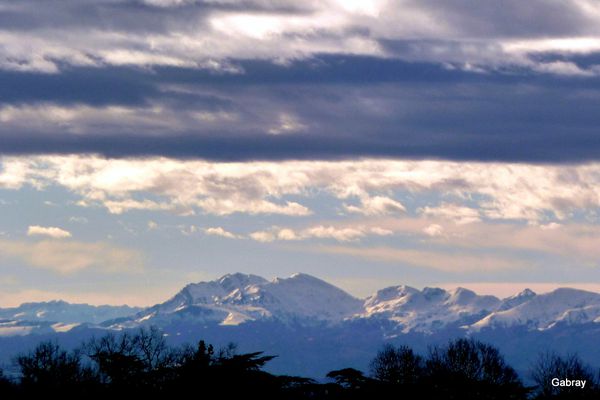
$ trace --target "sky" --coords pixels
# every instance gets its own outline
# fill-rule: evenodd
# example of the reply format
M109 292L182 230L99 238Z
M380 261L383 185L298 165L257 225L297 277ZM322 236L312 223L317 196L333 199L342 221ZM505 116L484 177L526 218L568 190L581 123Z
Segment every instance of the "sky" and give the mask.
M504 297L528 287L543 292L563 285L600 291L600 4L591 0L472 1L460 0L355 0L288 1L184 0L0 1L0 306L53 299L100 304L150 305L167 299L187 283L208 280L237 271L271 278L305 271L363 297L390 285L466 287Z

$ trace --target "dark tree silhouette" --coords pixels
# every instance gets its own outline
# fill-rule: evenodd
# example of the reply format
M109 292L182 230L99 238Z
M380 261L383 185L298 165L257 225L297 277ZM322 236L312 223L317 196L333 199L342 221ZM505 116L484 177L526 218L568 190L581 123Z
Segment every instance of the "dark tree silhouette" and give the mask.
M141 387L157 389L161 387L178 361L178 354L167 345L163 335L158 329L154 328L147 329L141 328L135 334L125 333L118 336L111 334L106 335L98 339L94 338L84 346L88 357L95 363L101 382L112 386L129 390Z
M370 364L371 373L377 379L383 382L392 384L409 385L415 384L422 375L423 363L422 357L414 353L412 349L406 346L395 347L390 344L386 344L377 354Z
M20 379L12 382L0 372L0 399L52 396L87 398L94 397L176 397L193 393L202 398L274 398L290 400L311 399L320 400L398 398L406 400L428 398L451 400L526 400L529 392L495 347L474 340L462 339L451 341L445 346L431 348L427 356L422 357L406 346L395 347L388 344L378 352L371 363L371 378L350 367L327 373L330 383L320 383L308 378L289 376L276 376L265 371L263 367L275 357L261 352L238 353L235 344L217 349L203 341L176 349L168 345L162 332L153 328L107 335L90 340L79 349L68 351L61 349L56 343L42 342L29 353L19 356L15 361L20 373ZM600 399L596 388L597 381L591 369L574 356L563 358L553 355L545 355L539 359L531 375L538 385L534 399ZM573 379L585 379L589 385L587 390L558 390L547 383L555 376Z
M41 392L53 389L62 388L71 391L80 391L88 384L94 381L95 377L93 371L89 368L82 365L80 353L78 351L68 352L60 348L57 343L49 342L41 342L34 350L27 354L17 357L16 361L21 373L21 385L24 390L29 391Z
M5 375L3 370L0 367L0 399L1 397L6 396L14 394L16 387L15 389L15 384Z
M576 355L572 354L562 357L555 353L549 352L540 355L533 365L531 371L531 377L536 384L536 399L596 399L600 398L600 393L598 390L598 378L590 366L584 364L580 358ZM552 378L578 380L586 380L586 387L583 389L576 387L568 387L552 386Z
M326 376L331 379L335 381L335 383L345 389L354 390L360 389L364 387L370 383L370 379L366 377L362 371L357 370L353 368L343 368L345 369L330 371Z
M509 366L496 348L478 341L470 339L458 339L443 347L433 347L426 362L428 388L447 394L446 398L469 399L497 399L502 400L526 398L527 391L521 382L513 368Z

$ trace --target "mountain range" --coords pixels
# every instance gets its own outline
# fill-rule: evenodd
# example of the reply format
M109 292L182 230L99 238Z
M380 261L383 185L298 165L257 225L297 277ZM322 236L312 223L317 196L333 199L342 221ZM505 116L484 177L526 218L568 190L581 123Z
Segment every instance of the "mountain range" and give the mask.
M534 352L562 340L560 350L583 351L585 345L597 335L600 325L600 294L564 287L541 295L528 289L505 299L479 294L464 288L449 290L434 288L418 289L402 285L385 288L364 299L359 299L324 281L306 274L295 274L290 277L270 280L254 275L237 273L226 275L214 281L189 284L165 302L143 309L125 306L94 306L56 301L40 303L27 303L18 307L0 309L0 345L12 343L11 347L0 351L0 362L37 340L51 337L74 344L90 336L109 331L115 332L156 325L176 344L206 338L220 345L232 340L252 349L276 349L281 359L274 366L285 373L305 373L321 357L329 357L323 368L351 365L364 368L378 346L387 341L410 344L425 351L427 346L458 336L478 337L508 349L523 365L535 356ZM517 349L528 345L525 354ZM587 356L596 357L595 353L587 351Z

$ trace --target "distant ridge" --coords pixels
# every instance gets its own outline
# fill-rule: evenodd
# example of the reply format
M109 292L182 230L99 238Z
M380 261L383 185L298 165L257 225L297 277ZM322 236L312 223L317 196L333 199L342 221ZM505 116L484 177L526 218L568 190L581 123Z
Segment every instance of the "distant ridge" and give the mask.
M403 285L387 287L364 299L356 298L337 287L311 275L296 273L287 278L266 279L252 274L232 273L211 281L188 284L171 298L166 301L144 309L125 306L92 306L84 304L71 304L61 301L25 303L18 307L0 309L0 336L23 335L35 332L67 331L83 324L118 330L153 325L161 327L205 324L227 326L235 326L251 322L269 321L307 326L332 325L361 321L385 322L385 326L397 333L417 332L429 334L446 329L461 329L468 333L502 328L521 327L530 330L547 330L557 326L591 323L600 323L600 294L571 288L561 288L539 295L528 289L504 299L486 295L480 295L466 288L447 290L427 287L421 290Z

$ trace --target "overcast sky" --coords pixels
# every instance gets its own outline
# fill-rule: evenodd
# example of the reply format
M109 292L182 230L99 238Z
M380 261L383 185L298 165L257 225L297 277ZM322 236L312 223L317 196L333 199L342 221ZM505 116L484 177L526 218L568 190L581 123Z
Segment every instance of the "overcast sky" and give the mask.
M146 305L166 299L188 282L212 279L229 272L255 273L269 278L299 271L319 276L361 297L389 285L466 287L503 296L528 287L542 291L561 285L600 290L600 4L591 0L538 1L384 0L274 1L192 0L0 1L0 306L56 298L79 302Z

